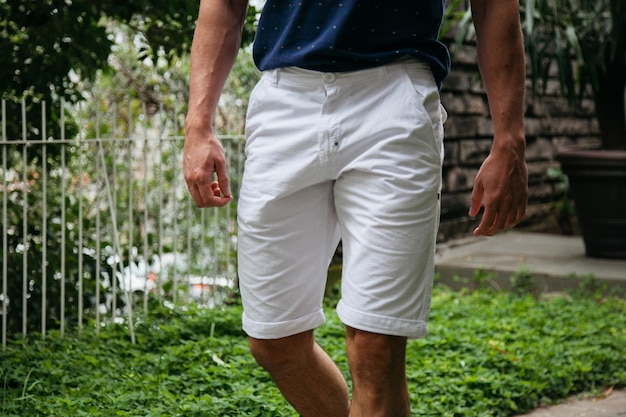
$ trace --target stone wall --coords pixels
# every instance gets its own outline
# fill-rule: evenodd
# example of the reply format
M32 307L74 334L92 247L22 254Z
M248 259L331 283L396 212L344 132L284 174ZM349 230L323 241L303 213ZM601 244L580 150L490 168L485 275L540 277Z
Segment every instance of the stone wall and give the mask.
M493 131L488 110L488 104L476 63L476 50L474 45L465 45L453 49L453 70L444 83L441 94L442 102L448 113L448 120L445 125L445 160L444 167L441 223L438 241L468 236L478 223L478 218L472 219L467 215L470 197L475 175L490 149ZM525 112L525 125L527 144L527 159L529 174L529 203L527 214L520 227L535 230L541 230L553 227L559 214L557 204L563 197L563 185L561 181L548 175L549 168L558 166L554 159L555 152L558 147L573 143L597 143L598 129L597 122L593 117L593 102L589 99L584 101L580 109L572 109L561 95L555 68L546 84L546 94L540 99L533 98L531 84L528 79Z

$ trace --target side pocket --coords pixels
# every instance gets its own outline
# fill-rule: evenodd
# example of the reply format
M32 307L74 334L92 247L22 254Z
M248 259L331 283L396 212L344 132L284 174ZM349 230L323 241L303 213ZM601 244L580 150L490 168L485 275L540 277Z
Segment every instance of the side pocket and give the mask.
M248 105L246 112L245 129L246 142L244 151L247 152L249 146L253 140L255 127L259 125L258 116L258 109L260 98L263 94L264 86L267 84L265 76L262 76L253 89L250 95Z
M448 115L448 114L443 104L440 104L441 118L441 122L443 125L447 121Z
M444 149L445 145L444 140L445 136L444 131L444 125L447 120L448 116L447 112L444 106L440 102L440 122L437 130L436 131L436 136L440 143L440 157L441 165L443 166L445 152Z
M443 164L443 125L447 119L447 113L441 103L439 91L433 75L430 69L427 65L418 63L410 63L405 66L406 75L410 82L412 87L412 91L415 95L415 105L427 116L431 123L432 131L433 147Z

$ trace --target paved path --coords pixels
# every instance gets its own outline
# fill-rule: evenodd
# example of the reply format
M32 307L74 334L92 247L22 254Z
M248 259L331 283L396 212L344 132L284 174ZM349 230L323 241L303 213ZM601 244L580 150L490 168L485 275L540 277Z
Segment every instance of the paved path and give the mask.
M572 397L561 404L547 407L541 407L528 414L519 417L626 417L626 390L618 390L613 392L605 398L593 399L595 398L586 398Z
M447 242L438 246L436 261L436 269L440 276L440 282L455 288L461 285L453 277L472 277L474 272L479 268L492 273L494 284L504 289L510 287L510 276L519 270L526 270L532 273L534 290L539 293L562 291L579 285L586 277L593 276L597 281L610 287L620 287L626 291L626 259L621 260L590 258L586 257L582 237L512 231L487 238L478 238L472 237L456 241ZM469 286L473 284L470 279Z

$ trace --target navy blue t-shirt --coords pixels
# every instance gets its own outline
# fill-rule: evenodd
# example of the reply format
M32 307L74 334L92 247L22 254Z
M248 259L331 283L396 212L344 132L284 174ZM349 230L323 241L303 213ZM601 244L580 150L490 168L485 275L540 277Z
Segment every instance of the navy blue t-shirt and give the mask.
M386 64L406 55L414 56L430 65L438 85L449 72L450 58L447 48L437 40L446 0L267 0L262 12L253 48L253 53L256 65L262 70L291 66L320 71L340 72L358 70Z

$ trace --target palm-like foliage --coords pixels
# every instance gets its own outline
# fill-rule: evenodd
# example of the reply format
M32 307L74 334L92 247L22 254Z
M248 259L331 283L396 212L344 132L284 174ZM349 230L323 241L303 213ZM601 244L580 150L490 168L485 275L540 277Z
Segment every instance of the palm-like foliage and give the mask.
M595 109L600 128L603 149L626 149L626 124L625 101L626 79L626 0L524 0L522 7L524 26L525 43L535 92L540 93L540 85L546 82L551 61L556 58L561 86L563 91L573 104L590 85L595 105Z

